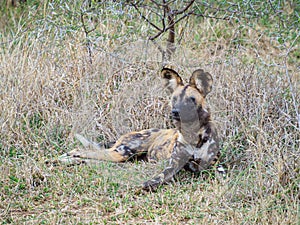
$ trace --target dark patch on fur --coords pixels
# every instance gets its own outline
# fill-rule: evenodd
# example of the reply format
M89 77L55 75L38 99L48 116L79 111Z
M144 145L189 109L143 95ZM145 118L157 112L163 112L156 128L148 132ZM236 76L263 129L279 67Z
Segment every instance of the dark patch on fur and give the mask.
M150 132L159 132L160 130L161 129L154 128L150 130L152 131Z
M186 95L186 91L189 86L190 85L186 85L182 91L179 96L180 101L182 101L185 95Z

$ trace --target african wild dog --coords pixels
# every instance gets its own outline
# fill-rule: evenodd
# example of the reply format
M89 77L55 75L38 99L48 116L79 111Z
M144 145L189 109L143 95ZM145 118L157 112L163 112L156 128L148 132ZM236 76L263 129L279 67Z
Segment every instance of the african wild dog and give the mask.
M132 132L121 136L115 144L109 148L105 148L99 145L89 141L80 135L77 136L87 150L74 150L66 154L74 160L79 159L83 161L94 160L106 160L116 162L124 162L131 159L146 159L150 161L155 161L163 159L169 159L169 164L162 172L162 173L147 181L143 185L143 189L154 189L158 186L171 180L176 173L183 168L194 172L198 172L207 168L218 160L219 154L219 144L216 129L211 119L209 109L206 104L205 99L206 95L211 91L212 85L212 78L210 74L200 69L193 72L188 84L184 84L182 78L172 69L165 68L161 71L162 77L166 82L165 85L172 93L171 101L172 109L171 114L176 129L149 129L136 132Z

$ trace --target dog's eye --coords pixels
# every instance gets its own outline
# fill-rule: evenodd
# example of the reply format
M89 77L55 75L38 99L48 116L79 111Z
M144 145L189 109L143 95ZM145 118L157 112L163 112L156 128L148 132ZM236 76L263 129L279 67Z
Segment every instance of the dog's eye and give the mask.
M190 99L193 103L196 103L196 98L193 96L191 96Z

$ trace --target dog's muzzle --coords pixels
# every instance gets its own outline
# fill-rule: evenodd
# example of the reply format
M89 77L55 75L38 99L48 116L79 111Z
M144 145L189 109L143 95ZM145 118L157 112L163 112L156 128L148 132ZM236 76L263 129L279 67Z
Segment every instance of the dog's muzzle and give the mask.
M180 121L180 115L179 110L176 109L172 109L171 114L172 118L177 121Z

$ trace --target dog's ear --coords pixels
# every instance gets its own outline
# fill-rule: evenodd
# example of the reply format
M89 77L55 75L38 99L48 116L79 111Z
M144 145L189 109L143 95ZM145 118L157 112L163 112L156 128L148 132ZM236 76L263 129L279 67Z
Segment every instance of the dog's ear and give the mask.
M192 75L190 78L189 84L194 87L198 89L204 96L205 97L212 89L213 78L212 77L208 72L204 72L204 70L200 69L198 69L192 73Z
M163 70L162 68L161 74L162 78L166 81L165 84L165 85L172 93L178 86L183 85L183 83L182 78L179 76L177 72L173 70L168 68L164 68Z

